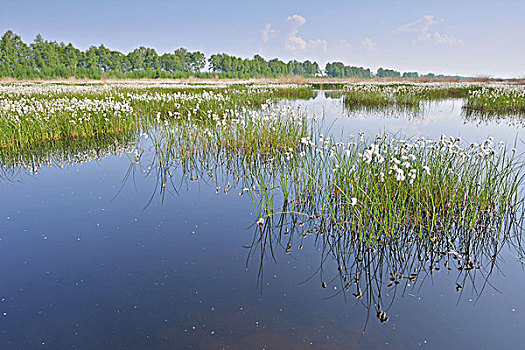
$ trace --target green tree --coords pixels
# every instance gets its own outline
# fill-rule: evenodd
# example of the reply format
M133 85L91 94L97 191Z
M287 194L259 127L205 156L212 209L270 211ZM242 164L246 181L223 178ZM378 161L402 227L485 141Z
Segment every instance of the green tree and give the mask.
M401 77L401 75L399 71L395 71L395 70L379 68L377 71L376 76L382 78L397 78Z
M402 77L405 78L418 78L419 76L420 75L416 72L404 72Z
M25 78L32 77L34 70L30 49L22 40L21 37L9 30L0 38L0 73L2 76L6 76L18 78Z

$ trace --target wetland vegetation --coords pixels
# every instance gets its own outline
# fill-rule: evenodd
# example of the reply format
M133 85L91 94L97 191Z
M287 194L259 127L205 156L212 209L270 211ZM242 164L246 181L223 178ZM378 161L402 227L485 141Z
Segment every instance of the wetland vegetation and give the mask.
M154 130L153 139L162 162L223 157L238 162L251 169L250 188L256 188L265 203L258 214L261 219L272 216L274 192L280 190L278 197L303 210L299 214L316 219L322 218L324 224L369 242L372 247L380 237L390 237L406 231L432 237L460 227L493 231L496 236L509 233L505 226L506 218L522 212L522 199L518 192L522 181L522 162L514 147L495 142L493 137L466 145L458 138L442 136L438 141L421 138L405 139L386 133L372 137L361 134L336 141L316 118L307 118L306 111L274 105L279 99L312 97L314 92L312 87L291 85L223 85L179 85L166 83L158 84L71 85L67 84L15 84L2 86L0 98L1 159L3 168L22 164L36 170L46 157L39 159L40 150L50 144L59 150L64 142L102 137L112 144L114 139L134 132L143 133ZM515 87L482 87L478 85L438 84L374 84L349 84L342 89L345 105L402 105L419 106L423 100L432 100L463 96L468 99L464 108L516 112L521 110L515 107L524 101L523 90ZM268 166L271 179L259 171Z
M307 159L320 174L326 167L326 172L315 177L306 170L299 170L304 148L254 156L236 148L222 147L224 137L198 138L209 131L191 131L193 137L183 137L189 130L173 129L164 125L159 132L163 137L153 142L154 153L144 158L137 149L127 174L141 174L156 179L152 194L166 200L166 194L175 195L192 183L203 182L216 189L216 194L249 196L259 219L251 226L254 232L252 240L244 247L248 249L247 266L252 262L258 266L258 281L262 291L265 280L264 270L269 258L277 261L280 254L301 255L304 247L313 244L319 254L320 266L303 283L315 278L322 289L328 289L328 299L342 295L357 300L367 311L365 330L370 316L375 316L382 324L389 321L388 311L398 296L414 295L425 281L441 271L455 276L454 288L460 298L465 288L470 288L478 298L490 284L490 278L501 262L499 255L503 247L510 248L515 256L525 256L521 241L522 199L500 198L506 192L504 183L518 185L519 169L505 168L513 162L504 154L498 157L490 139L482 145L471 145L470 149L457 152L459 140L442 138L439 143L420 140L414 141L415 148L422 153L431 152L426 158L445 159L449 165L461 160L464 173L448 168L431 177L425 166L422 173L429 177L426 188L404 179L398 171L390 177L409 183L411 187L397 191L407 197L374 198L374 179L380 172L376 170L370 179L365 170L352 170L356 176L347 174L345 184L333 179L340 160L330 140L322 140L311 154L319 154L319 159ZM382 163L378 149L368 146L363 138L361 146L351 145L364 153L360 156L344 154L356 164L363 162L369 166L372 161ZM363 177L362 183L368 183L367 189L360 188L354 193L362 193L364 198L353 198L338 191L359 187L349 183ZM405 140L395 144L388 136L381 135L379 141L403 153L412 148ZM435 204L414 203L407 198L413 196L423 203L427 194L439 197L429 200ZM429 211L434 210L425 217L416 217L412 211L416 208ZM491 172L478 171L497 158L507 159L490 166ZM313 187L300 196L300 184L305 180ZM332 182L332 192L325 194L322 186ZM501 200L509 205L506 210L495 203ZM445 190L443 184L453 184L457 188ZM308 136L301 138L302 147L307 144ZM493 182L480 179L491 174ZM490 188L499 190L483 197ZM465 176L463 189L458 176ZM414 157L407 156L403 161L415 161ZM467 162L469 152L473 157L472 163ZM272 116L282 118L276 110ZM231 126L227 126L225 134L229 134ZM306 175L293 178L303 171ZM388 192L386 182L382 191ZM381 200L383 205L373 206ZM469 198L468 191L476 198ZM299 151L299 158L293 156Z
M475 111L491 113L502 113L506 114L521 113L525 110L525 98L523 86L519 85L464 83L364 83L360 84L348 84L343 87L345 99L349 105L360 106L373 106L396 105L418 109L423 102L449 99L454 98L460 98L465 100L464 108L468 111Z
M464 292L477 299L497 281L504 255L521 266L525 255L521 245L524 208L523 185L523 146L519 136L501 141L487 134L474 140L454 135L421 136L386 130L377 133L335 128L336 121L327 118L324 105L317 101L319 90L336 90L326 93L343 106L343 120L359 109L378 115L389 109L412 123L424 120L426 106L453 98L461 102L463 123L523 118L525 101L523 85L468 83L347 83L334 85L203 82L194 84L162 82L121 82L111 84L89 83L12 83L0 85L0 178L10 184L66 169L77 169L106 160L117 165L122 183L104 187L117 202L131 187L148 192L138 205L144 213L157 213L159 201L164 206L183 205L179 225L194 214L183 201L196 187L219 198L231 195L225 208L230 208L212 231L228 236L217 227L230 222L247 226L251 235L236 237L234 243L243 246L242 257L247 269L255 264L260 295L272 288L268 281L278 274L267 260L297 259L302 278L294 288L317 289L323 299L356 302L366 310L358 333L371 327L367 318L376 317L380 326L399 316L401 299L422 294L438 278L446 279L460 299ZM212 199L200 189L195 201ZM309 110L307 104L322 105L321 113ZM200 257L200 247L192 245L191 255ZM119 227L117 216L108 218L108 223ZM196 223L203 226L210 219L203 215ZM155 276L155 287L168 283ZM100 239L107 239L114 231L108 229ZM229 252L234 248L214 243ZM221 260L220 254L214 252L211 258ZM191 300L189 314L197 303ZM162 243L167 237L154 236ZM313 260L305 263L300 256Z

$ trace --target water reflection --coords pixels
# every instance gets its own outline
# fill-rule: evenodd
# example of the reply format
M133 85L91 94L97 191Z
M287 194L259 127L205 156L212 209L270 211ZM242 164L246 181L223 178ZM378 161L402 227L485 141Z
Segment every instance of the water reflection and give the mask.
M320 287L336 291L329 297L357 300L368 312L368 316L373 315L383 324L389 320L388 312L397 298L408 296L416 296L424 283L438 277L443 273L454 276L454 287L458 293L458 302L465 289L470 289L479 299L487 288L497 290L491 283L490 278L502 261L498 254L504 249L510 249L515 257L524 257L521 234L522 220L509 223L509 233L499 239L492 235L475 234L471 231L463 229L450 231L445 235L437 237L430 237L407 232L391 237L382 237L372 246L370 242L358 238L348 232L342 232L335 229L324 230L322 225L296 213L285 205L278 216L265 221L263 225L257 226L249 250L249 259L258 260L260 285L264 285L263 281L263 270L268 258L275 257L279 250L289 254L300 254L308 240L313 241L313 247L319 254L320 265L308 279L318 278L321 282Z
M429 109L433 107L435 103L433 102L427 102L416 105L390 104L381 104L377 105L373 104L365 104L355 103L344 98L344 94L340 97L346 115L351 118L357 116L364 118L375 116L379 116L382 118L405 118L411 121L418 120L422 120L427 114ZM337 98L337 94L333 94L325 93L325 98Z
M328 298L341 298L341 302L356 301L366 310L367 316L362 327L366 330L370 317L383 324L390 320L389 312L397 300L407 296L416 297L425 283L430 283L446 274L446 281L451 281L459 302L465 291L479 299L486 290L497 291L497 287L491 283L491 276L500 270L499 264L503 263L500 253L504 250L508 251L519 260L525 257L521 239L523 216L517 212L507 216L502 223L499 218L494 218L496 225L487 218L476 227L466 227L458 224L439 234L435 232L418 232L408 229L402 229L390 236L371 234L378 240L370 241L341 226L332 224L328 218L305 213L313 212L311 203L298 201L286 201L278 191L281 174L278 159L243 159L227 153L211 155L199 154L193 157L178 152L176 147L169 149L161 143L153 142L147 152L134 152L142 155L131 162L128 174L140 174L155 178L155 185L148 206L155 198L163 202L170 196L177 197L180 191L190 187L193 182L200 181L206 184L205 188L218 194L231 192L240 196L250 196L257 216L262 210L274 213L252 224L253 238L245 243L247 267L254 263L257 267L257 283L262 294L265 283L265 267L269 260L277 261L277 257L283 255L297 256L302 254L315 255L319 265L313 267L314 272L300 284L314 279L318 280L317 288L333 291ZM494 227L498 228L502 235L495 234ZM133 177L125 176L124 183ZM276 207L279 202L285 203L280 207Z
M109 155L115 155L120 156L126 153L130 153L140 133L136 131L115 134L103 135L93 138L81 138L65 139L31 145L21 149L19 152L13 153L0 152L0 179L12 181L23 172L31 174L37 174L39 169L43 167L57 167L61 168L65 165L80 164L85 162L98 161Z
M489 112L472 110L465 108L466 99L450 99L430 101L423 101L419 104L413 105L391 104L381 105L353 103L353 102L345 99L343 95L336 92L323 92L323 99L341 99L346 116L353 118L357 117L362 118L378 117L386 119L397 119L402 118L411 121L423 121L442 108L447 105L452 106L457 105L459 109L451 107L449 113L451 118L454 117L462 119L465 125L476 126L480 126L492 124L500 124L512 127L525 127L525 115L519 113L501 112Z
M468 110L464 109L461 115L465 122L465 124L468 124L476 126L483 126L493 124L500 124L505 125L511 127L521 128L525 127L525 115L517 113L509 113L487 112L482 111Z
M157 129L143 135L138 133L114 137L69 141L35 149L13 157L2 157L2 175L11 180L46 165L52 168L37 175L41 183L4 186L2 209L11 219L2 218L2 292L5 327L0 343L7 348L35 347L43 342L52 348L86 348L109 347L132 348L251 348L360 347L379 348L388 344L403 348L431 338L435 347L497 347L501 341L518 348L522 343L520 309L523 305L523 277L519 262L525 259L518 228L522 227L521 220L508 221L509 233L498 240L489 234L475 234L467 230L452 231L447 238L404 233L378 240L374 246L322 224L321 219L304 215L290 201L284 206L277 187L260 188L259 183L278 184L280 167L268 157L244 158L228 154L188 154L167 143ZM264 203L273 203L272 214L258 226L256 214ZM474 295L481 300L475 307L454 308L454 303ZM121 155L92 168L88 162L113 154ZM445 123L431 124L432 132L441 134ZM64 168L87 171L82 176L59 167L70 164ZM340 102L326 100L328 110ZM272 197L273 201L261 201L261 195ZM440 296L441 287L452 292ZM421 297L419 306L409 302ZM134 186L141 192L147 195L135 195ZM499 333L495 337L488 327Z

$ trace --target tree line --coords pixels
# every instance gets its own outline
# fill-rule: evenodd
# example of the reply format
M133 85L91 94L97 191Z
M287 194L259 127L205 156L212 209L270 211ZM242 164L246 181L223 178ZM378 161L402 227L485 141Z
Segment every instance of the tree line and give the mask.
M342 62L327 63L323 72L317 63L309 60L302 61L292 60L286 63L276 58L267 61L258 54L251 59L241 58L226 54L214 54L207 60L204 54L199 51L191 52L184 48L178 48L172 53L159 54L152 48L140 47L127 54L108 49L104 45L92 46L84 51L75 48L71 43L67 44L44 40L40 33L29 46L14 32L7 30L0 39L0 77L11 77L19 79L32 79L37 78L46 79L75 77L95 79L106 78L186 78L190 76L203 77L248 78L292 76L317 77L325 75L329 77L350 78L401 77L401 73L395 70L379 68L376 73L362 67L345 66ZM408 78L419 78L418 72L405 72L402 76Z

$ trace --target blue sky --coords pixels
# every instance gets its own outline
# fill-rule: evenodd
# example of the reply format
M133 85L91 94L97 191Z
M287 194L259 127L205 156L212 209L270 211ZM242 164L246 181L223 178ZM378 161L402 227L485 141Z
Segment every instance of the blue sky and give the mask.
M464 0L414 1L393 0L369 1L231 1L210 1L206 0L178 1L156 0L146 1L94 0L90 1L0 0L0 33L10 29L21 35L25 42L31 42L38 32L46 39L72 43L82 49L101 44L123 52L128 52L141 45L155 48L159 53L170 52L179 47L203 51L208 55L221 52L249 58L258 53L267 58L315 60L323 67L326 62L338 60L347 64L369 67L375 70L379 67L408 71L430 72L476 76L509 77L525 77L525 0L479 1Z

